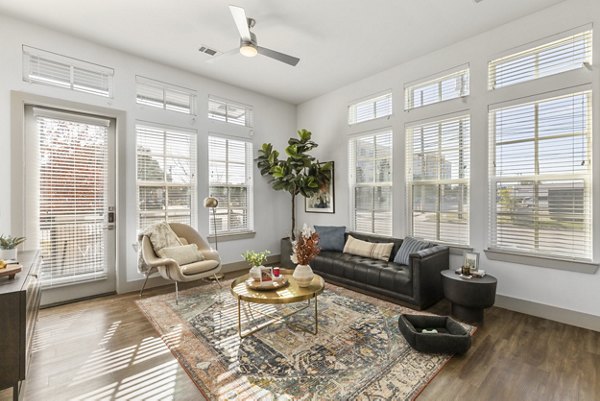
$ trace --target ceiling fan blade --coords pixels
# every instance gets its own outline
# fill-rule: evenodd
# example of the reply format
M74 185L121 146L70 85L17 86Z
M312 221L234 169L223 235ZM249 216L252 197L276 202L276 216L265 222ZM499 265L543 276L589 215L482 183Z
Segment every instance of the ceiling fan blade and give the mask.
M288 55L266 48L259 46L255 46L259 54L272 58L290 65L295 67L301 59Z
M245 41L251 41L251 36L245 11L243 8L235 6L230 5L229 8L233 18L236 26L240 34L241 39Z

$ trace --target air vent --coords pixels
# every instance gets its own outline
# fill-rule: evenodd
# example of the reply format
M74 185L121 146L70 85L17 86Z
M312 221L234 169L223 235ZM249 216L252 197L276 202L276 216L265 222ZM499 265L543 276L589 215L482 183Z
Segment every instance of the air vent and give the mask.
M212 57L213 57L220 53L219 51L209 47L202 45L198 50L202 53L204 53Z

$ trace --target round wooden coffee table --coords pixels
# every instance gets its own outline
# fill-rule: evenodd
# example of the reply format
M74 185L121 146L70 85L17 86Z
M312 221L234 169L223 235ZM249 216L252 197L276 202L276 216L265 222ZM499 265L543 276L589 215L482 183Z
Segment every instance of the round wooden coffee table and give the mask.
M281 273L288 280L289 284L281 288L270 290L255 290L248 287L245 282L249 278L248 274L239 277L231 282L231 292L237 300L238 306L237 310L238 316L238 334L242 339L260 330L269 325L282 320L311 306L311 301L314 297L314 307L315 331L310 333L317 335L318 331L318 304L317 297L324 291L324 282L323 278L316 274L308 287L299 287L292 275L294 270L281 269ZM307 305L282 315L278 316L263 312L255 308L251 308L249 304L288 304L297 303L303 301L307 301ZM252 312L256 312L272 319L253 328L245 330L242 329L241 306L242 301L246 301Z

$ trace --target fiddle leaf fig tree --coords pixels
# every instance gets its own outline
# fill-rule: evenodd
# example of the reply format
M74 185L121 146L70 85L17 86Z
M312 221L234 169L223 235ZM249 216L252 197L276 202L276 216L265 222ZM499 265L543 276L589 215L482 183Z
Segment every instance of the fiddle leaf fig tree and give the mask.
M296 196L299 194L305 197L310 197L318 193L319 189L329 184L331 179L332 167L331 162L321 163L308 153L319 145L311 140L312 133L305 129L297 131L297 138L290 138L285 149L286 159L279 159L280 153L269 143L264 143L258 152L257 165L262 176L269 177L271 185L274 190L290 192L292 205L291 239L295 241L296 209Z

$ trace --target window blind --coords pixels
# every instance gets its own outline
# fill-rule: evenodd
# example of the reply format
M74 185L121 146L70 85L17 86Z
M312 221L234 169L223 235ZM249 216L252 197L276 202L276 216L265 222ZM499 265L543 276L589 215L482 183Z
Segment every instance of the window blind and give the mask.
M351 104L348 109L348 123L351 125L379 118L392 115L393 110L392 107L392 92L387 93Z
M349 171L350 193L352 201L352 224L355 231L392 236L392 130L388 130L365 135L349 139L349 155L350 167Z
M152 224L163 221L182 223L195 226L194 218L196 205L195 181L196 157L196 133L188 130L138 122L136 126L137 152L137 193L138 215L138 228L143 229Z
M108 169L108 128L111 120L81 116L74 118L69 114L33 108L36 127L36 149L30 148L30 154L37 155L38 182L29 188L35 188L38 197L39 235L41 255L44 261L41 273L41 282L44 287L51 287L86 281L101 280L107 278L106 240L104 226L104 216L108 208L107 189L109 184Z
M441 74L432 79L427 79L409 84L405 87L405 110L409 110L469 95L470 91L470 74L469 65L462 67L457 71L447 74Z
M407 130L407 178L412 235L432 241L458 245L469 245L469 239L470 131L470 119L468 115L410 126Z
M210 96L209 95L208 112L208 117L211 119L223 122L249 127L253 127L254 122L253 119L253 108L250 106L235 102Z
M54 86L81 92L89 93L101 96L108 97L112 97L112 90L114 69L107 67L38 49L23 45L22 49L23 53L23 80L27 82L37 83Z
M592 63L592 29L572 35L512 54L489 62L489 89L496 89L536 79L583 67L584 63Z
M490 109L489 115L490 125L490 178L491 226L490 239L491 247L553 257L592 260L592 224L591 215L592 193L591 149L592 132L591 113L591 92L587 91L528 103Z
M209 189L210 195L218 199L220 203L216 209L216 217L211 212L209 232L214 235L215 220L216 220L217 234L251 231L253 227L253 215L252 200L253 196L252 185L253 148L252 142L211 135L209 139Z
M196 115L196 92L193 90L139 76L136 76L136 102L139 104L182 113Z

